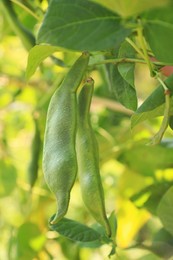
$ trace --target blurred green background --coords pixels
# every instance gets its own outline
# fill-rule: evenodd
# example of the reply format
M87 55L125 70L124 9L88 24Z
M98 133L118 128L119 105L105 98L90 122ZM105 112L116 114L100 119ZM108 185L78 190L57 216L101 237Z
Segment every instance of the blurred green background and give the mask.
M0 259L7 260L46 260L53 259L88 260L107 259L110 249L108 245L98 248L86 248L70 241L49 230L47 225L49 217L55 212L56 208L55 198L45 184L42 169L42 146L47 109L50 98L55 89L61 81L67 70L66 68L56 65L51 58L47 58L36 72L29 82L26 81L25 76L28 54L19 38L14 34L5 17L0 11L0 226L1 230L0 243ZM128 249L136 241L142 241L149 240L162 226L160 221L151 213L154 207L150 210L142 206L147 199L139 196L139 200L133 201L129 199L144 188L157 182L169 182L173 181L172 169L159 168L152 161L158 159L158 153L154 151L145 162L145 156L151 151L139 149L145 139L156 133L162 118L153 119L140 124L131 130L130 121L131 111L125 109L112 99L109 93L108 86L101 67L91 73L96 82L94 95L91 110L91 120L99 142L101 175L105 192L106 205L108 214L115 210L118 219L117 242L117 255L110 259L127 259L156 260L162 258L144 249L134 248ZM90 226L95 222L85 208L82 201L78 180L76 180L71 196L71 200L67 217L75 219ZM145 99L156 85L155 80L150 78L146 65L137 65L135 74L137 91L140 102ZM35 133L35 118L38 125L41 142L39 146L38 177L34 186L31 191L29 182L30 178L28 169L32 158L32 144ZM22 23L31 30L36 33L38 29L38 21L16 4L16 10ZM54 55L70 67L79 54L70 52L63 53L59 52ZM26 1L29 3L33 2L38 9L37 14L41 16L47 5L47 1ZM120 14L124 9L118 0L114 7L118 9ZM169 138L173 136L169 128L165 136ZM125 6L124 17L129 9ZM130 10L133 15L134 10ZM133 154L130 158L131 150Z

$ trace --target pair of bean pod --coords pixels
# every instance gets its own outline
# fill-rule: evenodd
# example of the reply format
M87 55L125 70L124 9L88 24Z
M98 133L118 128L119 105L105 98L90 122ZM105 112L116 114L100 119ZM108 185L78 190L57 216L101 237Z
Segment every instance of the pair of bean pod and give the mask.
M57 201L57 212L50 224L55 224L64 217L68 209L70 198L70 193L75 181L77 173L78 171L82 195L84 203L97 222L101 224L105 229L108 236L111 236L111 231L105 208L104 195L99 168L99 154L97 142L91 125L89 113L94 86L94 82L92 78L87 79L78 96L77 95L77 91L86 72L90 56L88 52L84 52L76 61L68 72L60 86L55 92L51 99L48 110L44 140L43 153L43 169L45 180L51 191L55 194Z

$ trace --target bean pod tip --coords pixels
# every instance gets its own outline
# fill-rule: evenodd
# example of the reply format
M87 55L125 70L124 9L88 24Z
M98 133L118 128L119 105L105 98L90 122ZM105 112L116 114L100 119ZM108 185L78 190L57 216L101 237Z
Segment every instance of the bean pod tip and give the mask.
M94 79L92 77L88 77L86 80L86 84L87 83L91 84L94 83Z

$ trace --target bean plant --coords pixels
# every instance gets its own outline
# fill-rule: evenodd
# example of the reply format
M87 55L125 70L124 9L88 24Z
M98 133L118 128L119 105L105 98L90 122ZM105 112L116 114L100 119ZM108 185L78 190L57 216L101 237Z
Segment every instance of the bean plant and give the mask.
M173 102L172 94L173 88L173 4L171 0L136 1L132 0L25 0L0 0L1 37L0 50L1 57L0 66L0 169L1 223L0 258L13 260L34 259L68 259L72 260L99 259L155 259L172 259L173 255Z

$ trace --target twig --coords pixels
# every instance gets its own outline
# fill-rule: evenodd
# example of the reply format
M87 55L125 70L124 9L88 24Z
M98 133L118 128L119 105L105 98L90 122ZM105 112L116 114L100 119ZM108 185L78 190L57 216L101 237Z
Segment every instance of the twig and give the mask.
M120 112L126 114L130 116L133 114L133 111L130 110L124 107L124 106L117 102L109 99L97 97L94 96L92 100L93 100L92 104L91 105L91 111L94 111L96 107L100 108L101 107L105 107L110 109L114 111Z

